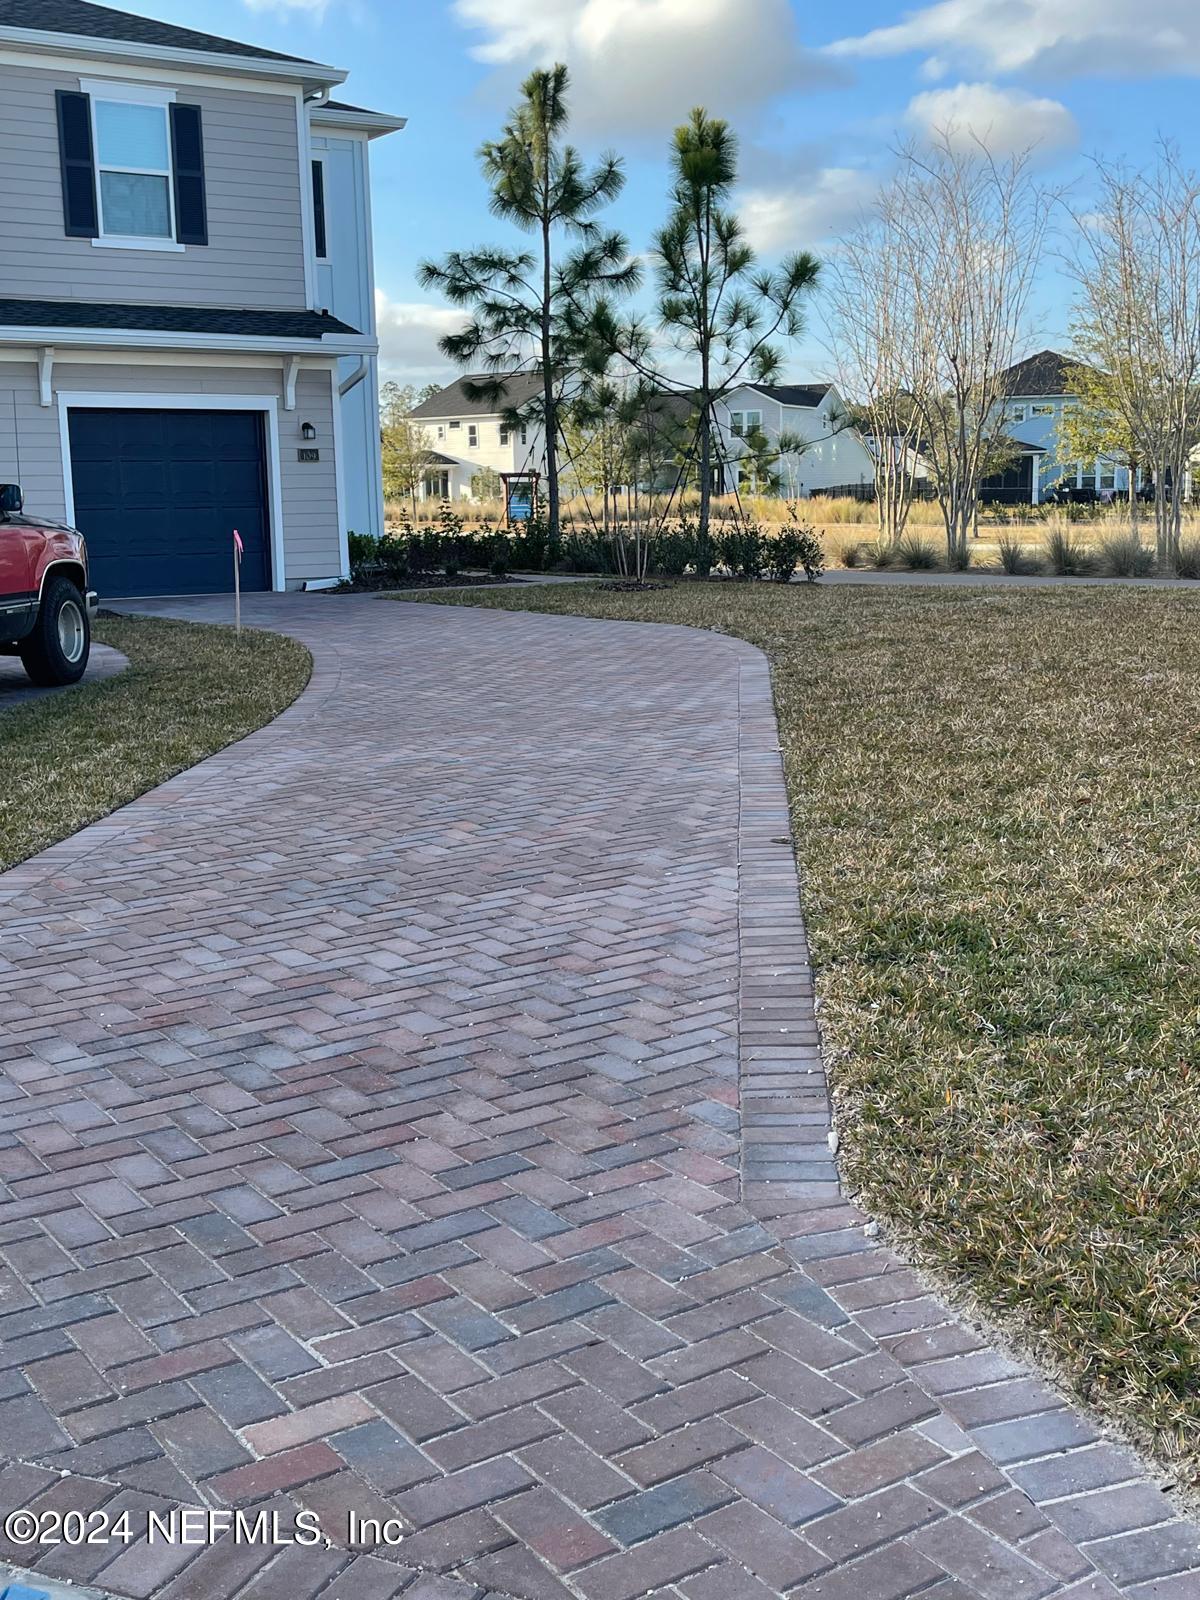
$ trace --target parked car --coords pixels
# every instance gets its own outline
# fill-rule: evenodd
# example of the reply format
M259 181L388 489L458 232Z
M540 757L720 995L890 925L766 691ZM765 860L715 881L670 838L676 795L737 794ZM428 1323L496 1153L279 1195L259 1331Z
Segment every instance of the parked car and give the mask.
M21 488L14 484L0 485L0 653L19 656L32 682L43 686L77 682L86 669L90 651L90 622L96 606L96 594L88 588L88 561L85 540L77 530L67 525L24 515Z

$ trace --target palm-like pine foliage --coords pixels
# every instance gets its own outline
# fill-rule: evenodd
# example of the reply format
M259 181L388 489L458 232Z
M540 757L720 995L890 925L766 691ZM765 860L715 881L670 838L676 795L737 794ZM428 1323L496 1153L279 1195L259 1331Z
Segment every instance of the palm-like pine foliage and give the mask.
M535 236L533 248L516 252L493 247L450 253L440 262L425 262L420 269L421 282L473 313L465 328L442 339L441 350L459 364L481 374L468 392L501 406L511 422L537 422L544 436L547 514L553 532L559 525L559 458L560 408L588 335L591 307L598 294L625 293L637 285L638 270L620 233L598 226L595 215L619 194L625 180L620 159L608 153L590 170L563 137L568 121L568 70L562 64L532 72L522 87L522 98L497 140L484 143L479 157L491 191L492 214ZM541 379L539 400L520 408L505 407L506 377L533 369Z

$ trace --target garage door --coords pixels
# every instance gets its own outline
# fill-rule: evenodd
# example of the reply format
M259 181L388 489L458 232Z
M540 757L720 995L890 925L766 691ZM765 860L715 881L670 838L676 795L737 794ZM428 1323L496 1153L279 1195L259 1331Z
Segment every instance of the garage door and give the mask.
M250 591L270 588L269 531L261 412L71 408L69 418L75 520L88 542L93 584L102 597L212 593L232 590L232 530L238 529L244 544L242 587Z

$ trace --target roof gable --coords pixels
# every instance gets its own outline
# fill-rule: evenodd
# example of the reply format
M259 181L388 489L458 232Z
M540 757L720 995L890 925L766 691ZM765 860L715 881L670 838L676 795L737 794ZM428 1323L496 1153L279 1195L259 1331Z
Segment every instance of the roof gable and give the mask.
M82 38L281 62L304 59L93 3L89 0L0 0L0 27L73 35Z
M1071 367L1081 365L1056 351L1046 349L1028 357L1006 369L1001 375L1001 392L1007 396L1060 396L1072 393L1067 374Z
M437 419L476 416L494 416L525 405L541 392L542 380L539 374L515 373L500 378L487 374L464 375L414 408L410 415L414 419ZM467 385L503 383L504 393L499 399L472 397L467 392Z
M828 384L776 385L761 383L748 383L743 386L771 399L784 406L800 408L814 408L820 405L832 387Z

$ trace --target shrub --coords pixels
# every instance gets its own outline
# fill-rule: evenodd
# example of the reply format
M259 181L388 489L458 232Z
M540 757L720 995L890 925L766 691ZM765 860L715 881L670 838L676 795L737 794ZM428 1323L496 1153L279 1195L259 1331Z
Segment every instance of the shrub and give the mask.
M773 582L786 583L791 581L799 561L801 541L799 535L791 529L785 529L776 537L768 542L766 556L766 571Z
M1175 569L1178 578L1191 580L1200 579L1200 540L1194 539L1181 542Z
M721 561L734 577L749 580L761 577L766 559L763 536L756 525L749 524L744 527L735 527L724 532L717 542L717 548Z
M372 535L362 535L350 530L347 537L349 561L352 576L359 570L374 562L377 557L380 540Z
M693 541L679 530L660 532L653 542L652 559L654 570L664 576L680 577L686 572L693 559Z
M509 538L501 533L494 533L486 541L487 570L493 577L502 578L507 576L512 558L512 548Z
M857 568L863 564L865 548L861 540L842 545L839 551L839 559L844 567L850 569Z
M898 541L895 547L895 558L906 570L934 570L938 565L938 555L933 545L918 535L909 535Z
M1051 572L1060 576L1072 576L1085 575L1093 570L1094 562L1091 552L1065 527L1053 527L1048 531L1046 539L1046 550Z
M1100 546L1101 567L1106 575L1116 577L1142 577L1152 575L1155 569L1155 557L1132 533L1110 536L1102 540Z
M888 568L893 564L895 549L894 545L879 540L862 545L862 551L865 563L881 570Z

